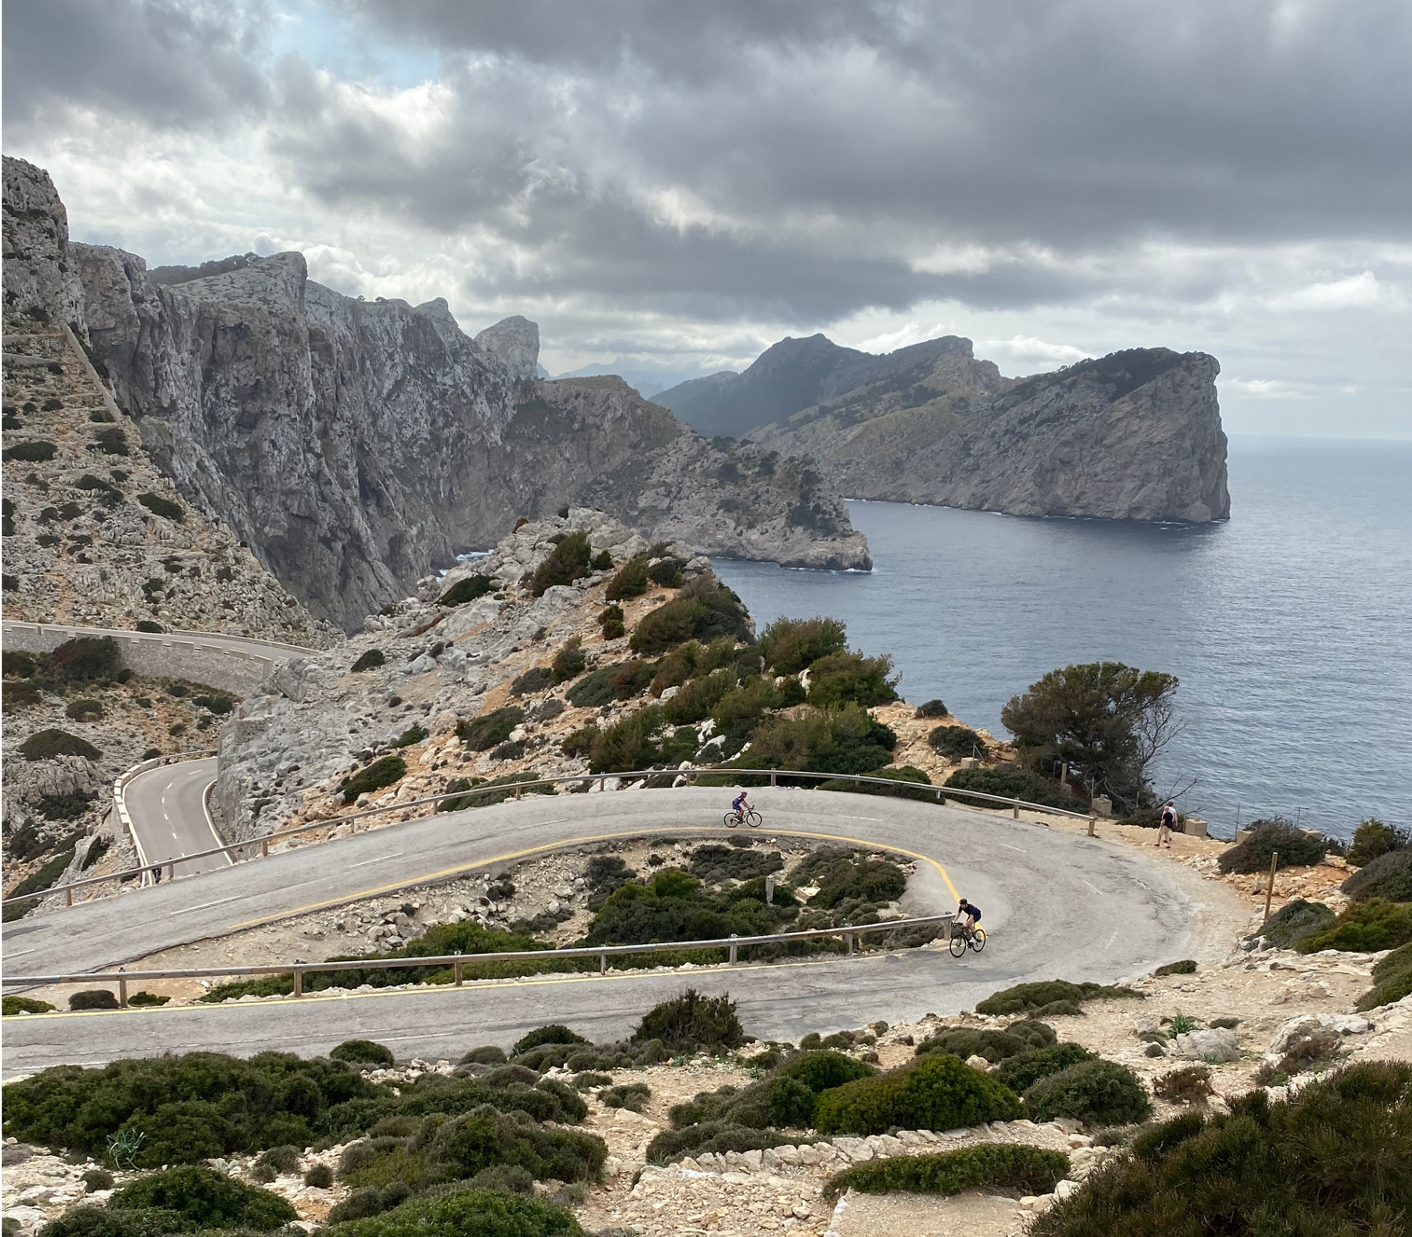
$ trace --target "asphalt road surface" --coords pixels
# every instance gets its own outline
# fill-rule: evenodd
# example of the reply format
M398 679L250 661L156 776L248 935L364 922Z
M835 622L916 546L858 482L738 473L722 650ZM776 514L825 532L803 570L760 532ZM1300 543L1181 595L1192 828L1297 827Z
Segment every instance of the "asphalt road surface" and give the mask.
M151 769L133 778L124 790L125 802L146 862L152 866L186 855L198 853L225 844L214 828L204 803L204 789L216 780L217 758L211 757ZM231 866L232 862L226 855L214 855L181 864L177 870L181 877Z
M691 984L704 991L730 991L751 1034L780 1039L964 1009L997 988L1032 979L1114 980L1190 954L1196 907L1160 865L1126 847L955 807L815 791L762 788L754 794L765 821L760 837L834 839L903 851L919 861L904 904L911 914L951 911L958 892L983 907L990 942L984 953L959 960L933 950L687 972L637 972L605 976L546 976L415 992L382 992L259 1003L4 1018L3 1039L6 1077L61 1063L86 1064L180 1048L249 1053L275 1048L315 1054L355 1036L385 1042L401 1057L449 1058L481 1043L508 1044L531 1027L561 1020L597 1041L625 1035L649 1006ZM292 914L383 895L584 841L650 833L698 837L719 836L727 792L717 789L680 789L539 797L420 820L301 848L18 921L3 932L8 975L76 973L124 963L177 944L219 936Z

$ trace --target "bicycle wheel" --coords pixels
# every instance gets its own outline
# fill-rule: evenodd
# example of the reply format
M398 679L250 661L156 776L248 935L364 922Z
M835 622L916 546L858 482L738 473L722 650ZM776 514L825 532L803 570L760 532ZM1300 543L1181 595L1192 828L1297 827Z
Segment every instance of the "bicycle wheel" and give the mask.
M965 936L955 928L953 931L949 945L950 951L953 957L959 958L963 956L967 947L967 942Z
M723 824L728 828L734 828L741 822L738 814L731 812L727 812L723 819Z
M984 929L978 927L974 930L970 945L971 948L978 953L983 950L986 942L986 935Z
M762 823L762 818L760 814L754 810L750 810L745 816L746 823L752 828L759 828Z

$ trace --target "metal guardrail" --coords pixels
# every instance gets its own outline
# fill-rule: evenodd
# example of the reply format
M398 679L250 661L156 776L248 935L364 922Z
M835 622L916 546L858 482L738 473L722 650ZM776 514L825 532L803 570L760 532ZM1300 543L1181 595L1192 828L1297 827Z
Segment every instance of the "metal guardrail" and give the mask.
M110 637L147 643L166 644L177 642L205 651L229 655L233 653L259 660L276 660L273 656L261 658L260 652L267 649L273 654L288 654L292 656L306 656L324 651L316 648L225 633L175 628L161 632L146 632L124 629L108 629L68 623L48 623L19 619L4 619L3 630L27 630L64 634L71 637L86 636ZM239 646L250 646L249 652Z
M428 967L453 969L455 986L462 987L466 965L491 962L555 960L598 957L600 975L606 974L609 957L714 949L728 952L728 964L737 965L740 947L811 940L827 937L843 937L846 953L853 954L855 936L938 925L944 929L944 939L949 940L954 917L949 914L888 921L871 924L745 937L736 936L705 940L494 953L441 955L430 957L399 957L313 963L296 962L276 965L219 967L152 971L89 972L74 975L4 976L0 985L29 987L105 983L118 983L120 1005L127 1006L127 985L155 980L293 974L293 997L304 996L304 976L313 973Z
M1020 809L1090 821L1090 834L1096 817L1086 813L986 793L863 775L772 769L746 769L730 767L711 767L688 769L651 769L616 773L560 775L516 783L484 784L461 791L444 791L436 795L368 809L162 861L156 866L167 870L170 879L175 879L176 865L220 854L240 858L257 848L261 857L269 857L270 844L317 830L332 829L357 820L480 795L511 794L517 799L535 787L598 782L602 790L608 779L637 780L682 776L689 779L705 776L769 776L771 786L778 786L780 778L868 783L903 792L910 799L927 790L935 793L938 804L958 795L1011 807L1013 819L1019 819ZM75 889L145 877L153 871L151 865L102 875L3 900L0 905L36 900L65 891L68 905L73 905L72 893Z

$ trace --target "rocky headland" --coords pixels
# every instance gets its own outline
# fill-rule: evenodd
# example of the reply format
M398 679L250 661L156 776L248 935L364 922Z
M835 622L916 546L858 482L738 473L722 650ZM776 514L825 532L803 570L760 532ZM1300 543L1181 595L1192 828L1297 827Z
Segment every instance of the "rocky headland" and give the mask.
M737 434L769 449L808 458L848 497L932 504L1033 516L1063 516L1152 521L1205 522L1229 518L1225 443L1214 381L1220 366L1210 355L1157 348L1128 350L1029 378L1005 379L993 363L974 359L971 340L951 335L878 356L842 348L820 335L780 341L741 374L725 372L679 385L654 397L702 433Z
M117 249L68 242L66 213L46 172L20 160L5 158L6 304L17 313L34 308L73 327L139 432L146 452L188 501L222 520L312 612L353 631L367 614L411 591L417 579L499 539L518 516L535 517L585 501L606 508L649 539L686 538L702 552L778 561L797 567L868 568L866 540L852 529L840 497L817 473L765 450L709 442L615 379L538 380L538 327L514 316L469 337L440 298L421 304L345 297L309 279L302 254L246 255L195 268L166 267L150 274L142 258Z

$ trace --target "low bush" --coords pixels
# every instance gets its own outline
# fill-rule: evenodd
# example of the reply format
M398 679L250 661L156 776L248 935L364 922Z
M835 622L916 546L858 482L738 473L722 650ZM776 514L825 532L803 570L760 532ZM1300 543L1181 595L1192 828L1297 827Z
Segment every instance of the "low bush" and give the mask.
M7 995L0 999L0 1014L6 1016L24 1014L31 1014L52 1012L56 1007L51 1004L41 1000L18 996Z
M55 728L48 728L34 733L19 746L20 755L27 761L39 761L65 755L76 755L95 761L102 753L86 740Z
M517 676L511 681L510 694L516 697L537 693L553 685L555 678L553 669L549 667L534 667Z
M116 640L112 637L79 637L58 645L48 656L49 669L54 678L64 683L74 683L118 678L122 671L121 656Z
M591 549L587 532L576 531L564 537L535 571L530 582L531 593L537 597L542 595L550 586L573 584L575 580L591 574Z
M1170 1071L1154 1080L1153 1090L1157 1096L1174 1102L1200 1103L1212 1094L1210 1067L1202 1064L1189 1064Z
M1056 1039L1053 1030L1042 1022L1021 1022L1003 1030L963 1028L946 1028L921 1043L915 1050L917 1057L937 1051L967 1060L972 1056L983 1056L991 1065L1026 1052L1052 1045Z
M170 1003L171 997L167 995L159 995L143 991L138 991L130 996L128 1000L129 1006L138 1008L149 1007L160 1007Z
M1351 904L1327 929L1304 936L1295 945L1300 953L1310 953L1325 949L1371 952L1395 948L1412 941L1412 902L1395 903L1382 898L1375 897Z
M111 1189L116 1185L114 1176L106 1170L99 1168L95 1168L84 1171L81 1178L87 1193Z
M33 894L39 893L52 887L69 867L73 860L75 853L75 849L67 849L59 853L49 860L37 871L32 873L10 890L7 896L11 900ZM21 916L32 908L32 904L17 904L5 908L5 914L10 915L18 911Z
M819 1098L814 1121L822 1134L842 1133L867 1135L884 1132L893 1127L940 1130L975 1125L983 1121L1018 1119L1023 1113L1019 1101L1008 1088L951 1056L929 1054L913 1063L872 1078L860 1079L826 1091Z
M1057 1004L1081 1005L1085 1001L1100 999L1142 999L1144 994L1133 989L1120 986L1105 986L1090 982L1075 984L1059 980L1050 980L1018 984L993 994L976 1005L977 1014L1004 1015L1018 1013L1034 1013L1042 1016L1051 1007Z
M506 706L469 720L458 722L456 729L457 736L470 750L485 751L508 740L512 731L525 720L524 710L516 706Z
M396 1063L392 1051L376 1042L363 1039L351 1039L341 1043L329 1052L329 1058L357 1064L371 1064L388 1068Z
M71 1011L86 1010L103 1010L120 1008L116 995L105 989L94 989L92 990L81 990L70 995L68 1003Z
M648 588L648 555L644 553L634 556L618 570L605 589L605 598L612 603L645 594Z
M1361 867L1386 854L1409 847L1412 843L1409 838L1409 831L1390 826L1374 817L1363 821L1355 831L1345 856L1350 867Z
M1402 849L1387 853L1373 859L1343 882L1341 889L1356 901L1377 897L1397 902L1412 902L1412 849Z
M429 732L419 724L414 724L403 732L397 739L392 742L391 746L395 748L402 748L409 747L421 742L427 738Z
M292 1175L299 1170L301 1163L301 1155L299 1149L290 1144L266 1149L255 1161L256 1170L268 1170L269 1174L268 1181L281 1174Z
M705 1121L677 1129L663 1130L654 1137L646 1149L646 1159L652 1163L667 1163L686 1155L694 1156L709 1152L721 1154L773 1147L798 1142L797 1136L793 1138L774 1130L735 1125L721 1121Z
M116 1191L106 1205L112 1211L158 1208L174 1213L181 1219L198 1222L200 1227L240 1226L260 1230L271 1229L298 1219L298 1213L286 1200L265 1190L246 1185L222 1173L198 1166L183 1166L146 1175Z
M915 718L924 719L940 718L948 715L948 710L941 699L931 699L918 706L914 714Z
M43 440L29 440L4 449L3 454L4 461L45 462L52 460L57 452L56 444Z
M682 995L654 1006L643 1018L631 1037L633 1044L659 1040L670 1050L693 1050L700 1044L710 1048L738 1048L744 1041L744 1031L736 1012L736 1005L726 993L718 997L708 997L689 987Z
M411 1188L399 1180L381 1189L374 1188L357 1191L331 1209L326 1218L328 1225L335 1225L344 1221L362 1219L382 1214L398 1206L411 1196Z
M970 728L960 725L945 725L936 727L928 734L928 744L937 753L950 759L985 755L986 745L980 735Z
M406 773L406 762L401 756L387 755L376 760L343 783L341 789L344 804L351 804L362 794L382 789L399 781Z
M1118 1158L1102 1172L1092 1174L1081 1189L1040 1216L1030 1229L1032 1237L1160 1237L1170 1234L1367 1234L1398 1231L1400 1218L1412 1212L1412 1123L1407 1120L1407 1096L1412 1085L1412 1065L1379 1061L1350 1068L1314 1082L1288 1100L1272 1104L1263 1090L1232 1100L1230 1115L1188 1114L1135 1139L1132 1158Z
M1293 949L1301 938L1331 926L1336 918L1335 913L1326 905L1299 898L1289 903L1270 917L1256 934L1264 937L1279 948Z
M233 711L235 701L231 697L221 694L203 694L192 697L193 704L205 709L209 712L218 716L224 716Z
M801 1083L814 1093L819 1094L852 1081L875 1076L879 1072L876 1067L839 1052L830 1050L814 1050L800 1053L788 1059L774 1071L776 1076L792 1079Z
M177 503L153 493L144 493L137 495L137 502L157 516L179 523L184 522L184 513L182 507Z
M573 680L586 669L586 656L581 649L579 637L573 637L555 656L551 669L553 682L557 684Z
M651 1097L651 1089L645 1083L631 1082L605 1088L598 1093L598 1100L603 1106L612 1109L626 1108L639 1114Z
M830 779L817 784L818 790L867 794L932 802L941 802L934 792L920 789L912 790L908 786L931 787L931 780L927 774L914 766L907 765L870 770L867 776L886 780L897 785L893 786L880 785L873 782L856 782L845 779Z
M481 1107L436 1127L425 1153L426 1161L441 1175L469 1178L482 1170L503 1165L523 1168L535 1178L568 1181L591 1180L596 1176L608 1154L605 1143L596 1136L560 1129L548 1129L488 1107Z
M856 1165L832 1177L824 1187L825 1197L834 1197L845 1190L876 1194L899 1192L952 1196L971 1189L1006 1190L1035 1195L1050 1193L1057 1182L1069 1174L1069 1158L1062 1153L1019 1144L989 1144L932 1155L890 1157Z
M332 1170L326 1163L315 1163L304 1173L304 1186L322 1189L329 1189L334 1183L334 1178Z
M510 1052L511 1057L518 1056L534 1048L549 1044L589 1044L588 1040L562 1024L550 1024L538 1028L529 1032L514 1044Z
M1076 810L1078 806L1073 796L1056 783L1024 770L1009 768L977 768L957 770L948 777L944 787L1015 799L1045 806L1053 806ZM998 805L968 796L949 796L964 806L994 807Z
M1237 873L1245 874L1269 871L1272 853L1278 852L1280 867L1317 864L1322 861L1328 847L1327 840L1298 828L1283 818L1276 817L1252 822L1250 835L1243 841L1223 852L1217 862L1222 874Z
M381 649L374 648L366 651L357 658L350 668L350 673L359 673L385 665L385 656Z
M743 881L781 871L785 865L779 851L767 851L710 843L697 848L691 853L687 869L690 875L709 885L720 884L726 880Z
M630 698L645 689L646 683L640 681L640 676L630 671L623 673L632 663L622 662L602 666L583 677L566 692L566 698L571 705L581 708L599 707L617 700Z
M1192 974L1198 970L1196 960L1186 959L1166 964L1155 969L1153 973L1155 977Z
M771 623L760 636L759 647L766 665L777 675L794 675L829 655L846 650L846 634L844 624L827 616L807 619L780 618Z
M379 1215L334 1224L322 1231L325 1237L430 1237L443 1234L459 1237L580 1237L582 1229L569 1211L543 1199L526 1197L501 1190L467 1189L412 1198Z
M1002 1060L991 1076L1017 1094L1022 1094L1040 1080L1082 1062L1097 1059L1094 1054L1077 1043L1065 1042L1023 1052Z
M655 656L691 639L708 642L722 636L748 642L752 639L747 611L737 596L718 582L712 573L706 571L688 581L677 597L645 615L634 630L630 643L632 650L641 656Z
M485 1045L471 1050L460 1058L459 1064L478 1064L497 1065L506 1063L508 1056L504 1049L494 1045Z
M495 585L491 578L483 574L471 574L455 582L438 597L437 604L450 607L466 604L494 591Z
M1127 1067L1105 1060L1097 1059L1077 1063L1033 1083L1024 1093L1024 1101L1031 1118L1037 1121L1047 1121L1062 1117L1072 1118L1091 1126L1124 1125L1146 1120L1152 1111L1150 1101L1138 1077Z
M624 610L618 604L610 604L601 611L598 618L600 629L605 640L614 640L622 637L626 634Z
M587 756L602 733L596 725L590 723L571 732L561 740L561 750L566 757Z
M1373 987L1358 1000L1357 1007L1362 1012L1398 1001L1412 993L1412 943L1400 947L1378 962L1372 969Z
M898 695L895 689L898 678L894 673L891 656L866 657L859 652L840 650L825 655L811 665L807 699L810 704L820 708L834 708L851 703L867 708L897 700Z
M69 703L65 709L65 716L72 720L81 722L101 719L104 714L103 704L99 701L91 698L80 698Z

